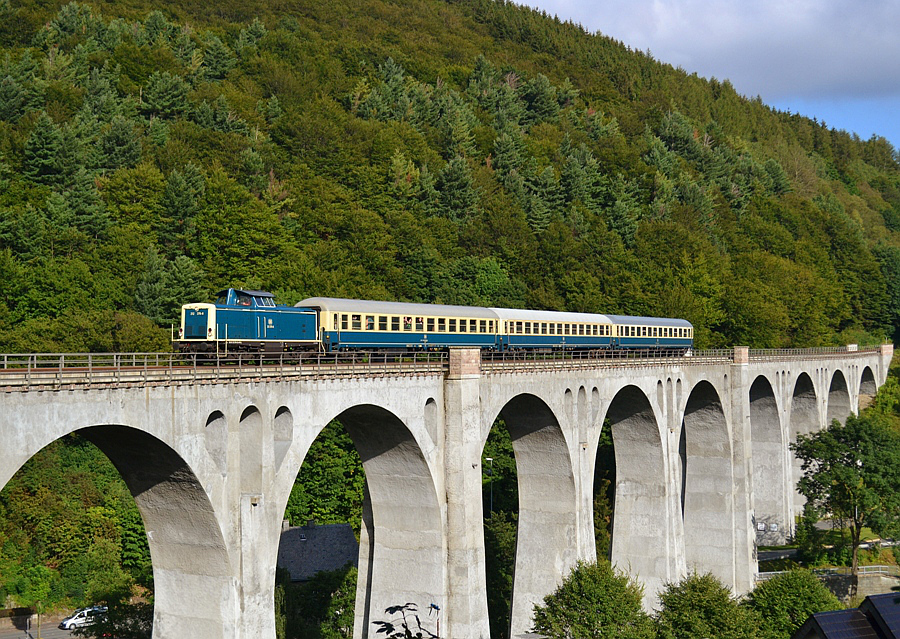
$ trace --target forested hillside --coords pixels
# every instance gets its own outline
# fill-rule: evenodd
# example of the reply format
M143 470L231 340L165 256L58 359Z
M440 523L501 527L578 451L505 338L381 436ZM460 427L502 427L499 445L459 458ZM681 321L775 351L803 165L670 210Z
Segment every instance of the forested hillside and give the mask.
M202 3L195 0L71 3L0 1L0 351L164 350L179 307L231 284L271 290L283 304L318 295L687 317L695 324L698 346L803 346L875 341L894 334L900 321L900 170L896 151L881 137L866 141L738 95L727 81L698 78L608 38L504 2L469 0Z

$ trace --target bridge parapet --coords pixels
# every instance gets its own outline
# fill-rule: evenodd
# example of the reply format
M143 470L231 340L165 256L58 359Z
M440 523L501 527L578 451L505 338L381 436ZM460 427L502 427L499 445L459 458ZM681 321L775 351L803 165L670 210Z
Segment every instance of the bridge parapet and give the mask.
M671 365L683 367L716 364L866 357L878 352L888 362L893 353L893 344L886 344L878 347L861 349L856 346L800 349L755 349L739 346L733 348L683 352L677 351L579 351L545 352L538 351L486 352L464 348L441 352L412 352L408 354L361 352L331 354L317 353L232 354L190 355L176 353L20 354L0 354L0 392L14 392L171 385L212 384L299 379L425 375L448 375L453 379L486 373L533 372Z

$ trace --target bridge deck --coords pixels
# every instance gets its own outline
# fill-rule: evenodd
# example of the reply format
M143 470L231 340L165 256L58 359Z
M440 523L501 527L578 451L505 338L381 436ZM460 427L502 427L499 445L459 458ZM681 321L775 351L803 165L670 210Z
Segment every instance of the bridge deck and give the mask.
M443 375L449 371L449 358L447 352L383 353L354 352L337 354L303 353L191 355L176 353L21 354L0 355L0 392L17 392L156 385L205 384L302 379L426 375ZM857 350L852 347L801 349L750 349L744 348L697 351L691 353L635 351L595 351L482 353L480 371L487 374L670 365L683 366L769 361L787 361L812 357L844 358L857 353L861 355L877 352L878 348Z

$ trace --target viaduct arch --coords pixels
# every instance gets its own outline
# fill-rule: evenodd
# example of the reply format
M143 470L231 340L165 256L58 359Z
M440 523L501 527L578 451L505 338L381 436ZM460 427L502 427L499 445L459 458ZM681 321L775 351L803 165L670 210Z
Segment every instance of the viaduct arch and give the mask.
M654 605L656 587L692 569L711 570L737 593L753 586L758 523L789 521L798 504L790 495L790 459L784 447L796 434L821 428L831 416L843 419L885 380L892 348L764 357L736 348L731 358L592 363L541 361L493 365L481 362L479 351L452 351L446 370L406 370L367 375L252 377L220 383L95 384L48 391L6 389L0 414L0 482L4 483L37 450L69 432L78 432L102 449L118 468L137 501L149 533L157 591L154 633L161 638L190 627L195 637L274 637L273 582L281 520L292 484L312 441L329 421L338 416L361 453L369 485L370 506L363 533L355 637L372 637L386 606L411 602L438 605L444 636L487 637L481 490L481 453L491 423L502 414L513 439L520 481L520 514L512 620L514 637L530 628L531 605L553 589L576 560L595 558L592 515L593 475L600 432L607 421L615 447L617 479L612 556L619 569L629 570L648 586L647 606Z

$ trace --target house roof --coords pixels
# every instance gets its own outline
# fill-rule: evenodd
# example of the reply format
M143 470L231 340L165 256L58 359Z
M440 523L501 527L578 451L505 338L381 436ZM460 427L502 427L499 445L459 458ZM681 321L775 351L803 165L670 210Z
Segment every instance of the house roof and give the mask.
M888 593L880 595L872 595L865 598L858 608L817 613L809 617L805 623L793 635L792 639L900 639L900 593Z
M338 570L350 562L356 567L358 560L358 545L352 529L349 524L331 524L317 525L313 524L308 526L290 527L282 531L278 553L278 566L287 569L290 573L292 581L303 581L311 579L317 572Z

